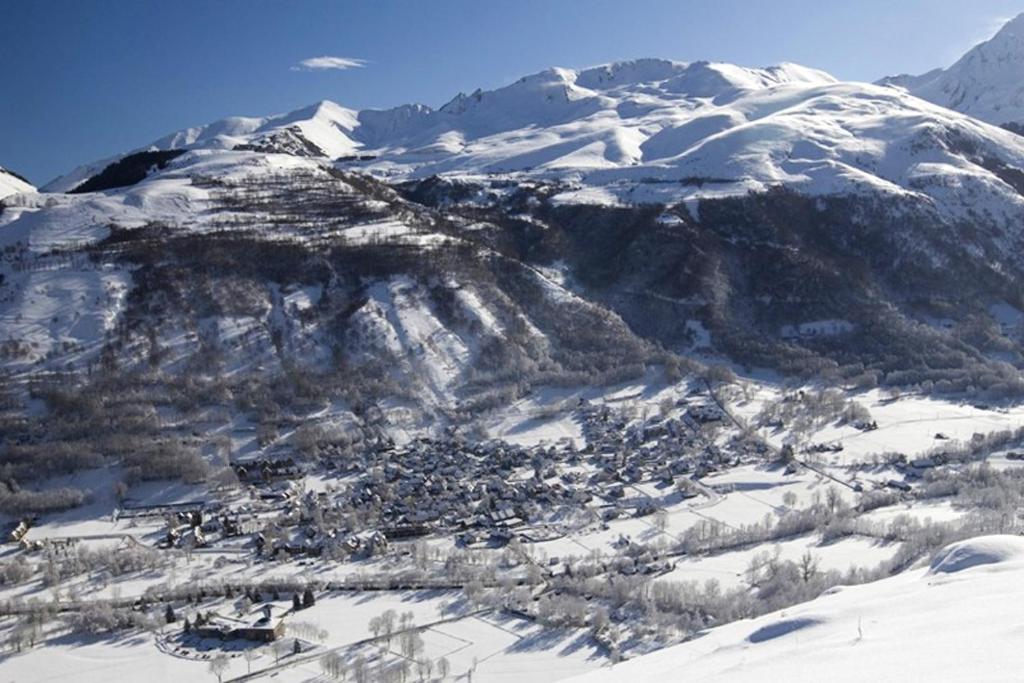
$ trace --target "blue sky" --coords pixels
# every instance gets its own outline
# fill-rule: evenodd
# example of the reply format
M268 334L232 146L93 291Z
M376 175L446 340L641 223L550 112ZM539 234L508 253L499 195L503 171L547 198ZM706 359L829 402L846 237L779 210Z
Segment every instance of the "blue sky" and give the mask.
M843 79L872 80L891 73L920 72L951 63L965 50L995 32L999 22L1024 11L1024 0L769 0L443 0L355 2L240 0L0 0L0 71L4 79L0 108L0 163L40 184L77 165L146 144L168 132L232 115L263 115L290 110L326 98L354 108L387 107L413 101L438 107L460 91L495 87L550 66L580 67L641 56L718 60L759 67L788 60L824 69ZM302 61L325 56L363 60L363 66L341 69L300 67Z

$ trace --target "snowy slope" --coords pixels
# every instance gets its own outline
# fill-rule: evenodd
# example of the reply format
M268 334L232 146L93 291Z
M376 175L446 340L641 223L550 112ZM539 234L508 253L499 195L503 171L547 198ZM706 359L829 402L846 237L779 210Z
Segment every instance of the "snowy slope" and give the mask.
M493 258L487 247L468 240L451 216L441 226L435 213L405 200L383 183L337 171L324 158L244 148L222 138L211 144L203 132L195 131L177 141L192 149L138 183L101 192L32 195L0 214L0 247L11 254L0 265L0 363L27 374L37 367L85 368L114 345L122 362L131 366L145 358L146 343L137 332L146 327L161 350L161 361L168 372L177 373L206 346L232 351L227 362L231 371L276 372L285 361L323 372L339 358L368 367L378 364L388 368L407 395L431 405L456 406L460 389L470 382L485 384L498 357L527 371L556 368L573 323L589 320L625 354L642 357L642 348L620 320L520 264L503 265L498 275L473 266ZM302 125L303 137L328 147L331 130L317 129L317 113L333 111L335 124L346 114L321 103L308 120L303 113L289 118L288 126ZM238 254L253 249L270 256L251 260ZM446 253L460 248L459 263L446 263ZM509 340L508 329L520 330Z
M1024 125L1024 27L1024 13L1007 23L992 39L977 45L948 69L936 69L920 76L902 75L883 79L882 84L900 86L916 96L954 110L994 124L1013 124Z
M21 178L1 167L0 168L0 199L15 193L28 192L35 192L35 187Z
M812 601L783 611L713 629L695 640L572 680L581 683L625 682L659 680L719 681L823 681L905 680L922 681L1007 681L1019 677L1019 621L1016 608L1024 598L1024 539L1012 535L975 538L946 548L928 569L915 570L871 584L835 589Z

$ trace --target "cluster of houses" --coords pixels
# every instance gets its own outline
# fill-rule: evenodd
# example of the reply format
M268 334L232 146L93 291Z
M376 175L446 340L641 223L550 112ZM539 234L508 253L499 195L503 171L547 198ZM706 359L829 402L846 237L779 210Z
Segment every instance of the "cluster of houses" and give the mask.
M647 498L626 493L631 484L652 481L674 487L684 498L700 495L694 480L736 460L705 437L702 426L722 419L721 411L714 405L697 404L665 416L631 420L609 406L581 401L575 413L587 442L581 449L568 439L552 445L526 447L501 441L471 442L452 432L440 438L418 438L399 447L384 441L332 466L345 483L332 491L305 491L281 479L294 479L302 468L292 460L262 460L234 467L239 479L253 484L262 500L275 491L279 514L271 521L246 523L223 514L217 527L227 536L249 531L258 554L269 557L326 556L339 559L380 554L393 543L440 533L452 534L460 544L502 546L517 537L530 539L532 529L549 526L554 516L568 508L600 507L604 519L653 513L656 506Z
M656 512L653 500L635 490L635 484L654 483L687 498L703 494L698 478L738 462L739 449L718 446L707 436L706 427L725 418L716 404L684 399L671 410L637 420L608 405L580 401L574 413L586 442L580 447L570 439L528 447L497 440L472 442L452 430L440 438L418 438L399 446L385 439L363 450L332 459L331 469L339 483L324 490L306 490L301 483L309 468L284 454L232 464L236 476L249 487L252 501L229 508L201 501L149 507L125 507L125 516L162 515L169 521L163 546L193 550L218 539L243 538L260 556L277 559L322 556L338 560L379 555L395 543L445 533L464 546L483 544L502 547L516 537L525 542L563 532L560 523L572 509L597 512L602 520Z
M592 470L587 483L608 500L625 499L624 485L654 480L669 486L675 486L687 497L695 495L692 481L716 471L726 464L735 461L736 454L726 452L707 438L702 430L703 425L723 420L723 415L718 406L701 404L690 406L678 417L652 417L632 422L606 405L596 405L583 402L578 409L583 419L583 430L588 444L585 450Z
M232 466L239 481L244 484L265 483L284 480L299 479L305 474L304 468L291 457L277 459L266 458L250 461L233 463Z

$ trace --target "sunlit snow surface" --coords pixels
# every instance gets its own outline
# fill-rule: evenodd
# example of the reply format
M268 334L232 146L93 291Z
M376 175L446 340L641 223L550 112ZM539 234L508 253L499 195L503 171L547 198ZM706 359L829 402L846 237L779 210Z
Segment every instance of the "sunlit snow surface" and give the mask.
M680 675L691 681L848 681L883 680L942 681L1008 681L1019 677L1019 622L1010 606L1024 601L1024 539L1014 536L980 537L953 545L942 552L929 569L918 569L867 585L835 588L815 600L782 611L712 629L690 642L571 680L586 683L676 680Z

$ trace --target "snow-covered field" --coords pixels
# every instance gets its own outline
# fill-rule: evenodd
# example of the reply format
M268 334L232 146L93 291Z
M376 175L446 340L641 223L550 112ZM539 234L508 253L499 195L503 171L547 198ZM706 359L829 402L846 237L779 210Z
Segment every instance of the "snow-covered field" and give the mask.
M1017 429L1024 424L1024 407L1016 405L983 404L911 394L894 396L880 390L852 392L846 397L867 409L879 428L871 431L862 431L851 425L832 422L818 425L801 435L797 443L811 444L842 445L842 452L820 454L827 463L846 466L868 461L871 456L880 456L887 453L900 453L912 458L943 448L954 442L970 442L974 435ZM752 381L748 386L749 399L739 395L729 402L730 412L752 424L768 402L779 399L783 392L771 384ZM761 427L759 432L777 447L794 441L791 430Z
M1004 681L1017 679L1020 665L1018 653L1019 624L1012 606L1024 599L1024 540L1015 536L980 537L954 545L942 553L929 569L915 569L871 584L835 589L810 602L752 620L741 621L708 631L695 640L572 680L591 683L684 678L696 681L822 681L904 680L925 681Z
M660 581L696 581L701 583L711 580L717 581L725 590L748 585L746 573L755 557L766 552L773 557L777 552L779 559L797 562L807 552L816 560L821 571L835 570L844 573L853 568L872 569L882 562L891 558L896 549L896 544L885 544L872 539L853 537L829 543L823 543L814 535L763 546L693 558L681 558L676 561L676 569L656 579Z
M88 683L109 683L113 681L145 680L154 683L206 680L210 678L207 668L208 662L169 656L157 649L152 636L138 635L130 638L108 637L76 638L64 638L23 654L7 656L0 662L0 681L30 681L34 683L54 683L72 680ZM236 664L235 672L245 671Z

